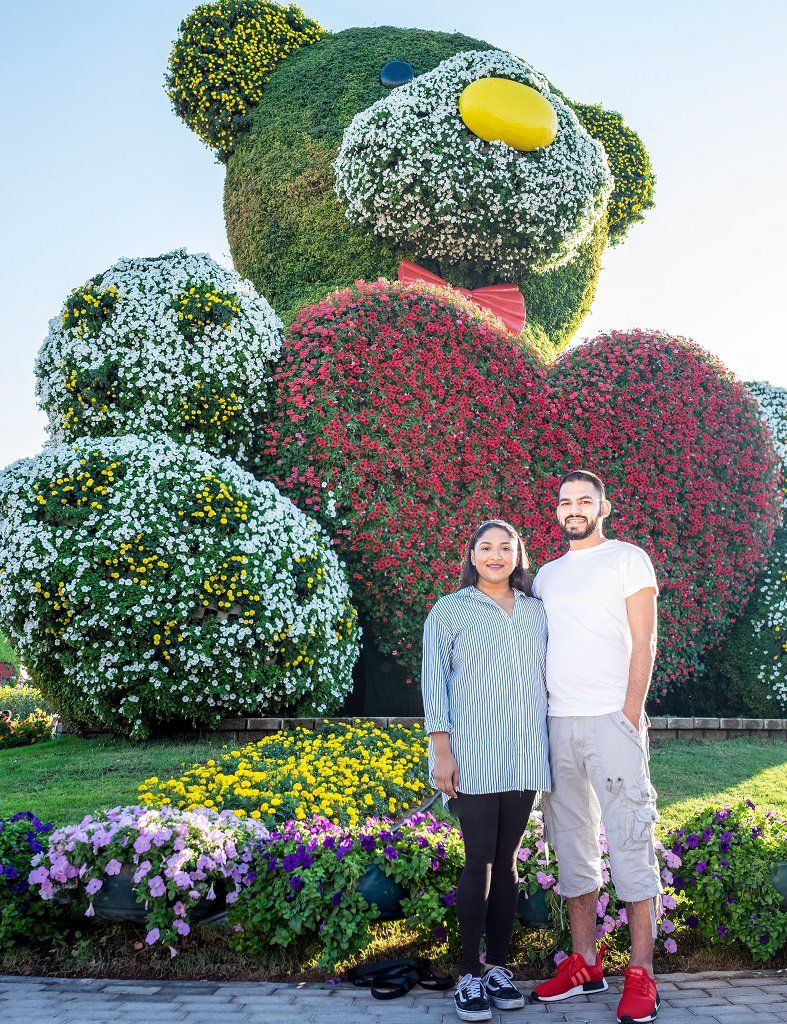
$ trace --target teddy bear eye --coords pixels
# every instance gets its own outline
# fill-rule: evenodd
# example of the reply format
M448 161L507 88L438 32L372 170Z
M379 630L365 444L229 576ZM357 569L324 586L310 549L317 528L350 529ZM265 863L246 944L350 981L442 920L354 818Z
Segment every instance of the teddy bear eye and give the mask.
M385 63L380 71L379 76L381 84L388 89L392 89L405 84L410 81L416 76L412 65L405 61L399 60L391 60Z

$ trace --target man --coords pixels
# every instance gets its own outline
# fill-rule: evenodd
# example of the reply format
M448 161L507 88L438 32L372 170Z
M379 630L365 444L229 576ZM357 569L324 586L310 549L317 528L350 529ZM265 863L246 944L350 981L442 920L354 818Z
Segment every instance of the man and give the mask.
M603 521L612 512L602 481L593 473L579 469L564 476L559 485L557 520L570 545L567 553L540 568L532 592L544 602L550 637L547 654L548 722L553 793L544 796L544 829L558 859L561 894L567 901L573 952L559 967L556 976L533 989L532 1000L547 1002L608 989L595 936L597 902L602 881L598 826L603 817L608 843L612 876L618 896L626 902L632 942L631 960L616 1018L623 1024L655 1020L659 1004L652 963L656 926L655 904L662 887L653 841L653 827L657 818L656 795L649 778L647 719L644 708L655 657L657 584L651 561L642 548L603 536Z

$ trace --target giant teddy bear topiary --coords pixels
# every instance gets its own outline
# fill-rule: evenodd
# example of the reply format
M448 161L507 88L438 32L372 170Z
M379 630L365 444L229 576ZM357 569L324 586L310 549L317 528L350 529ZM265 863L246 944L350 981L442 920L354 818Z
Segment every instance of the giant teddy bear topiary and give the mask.
M524 60L466 35L387 27L328 33L300 9L266 0L217 0L199 7L182 22L169 62L168 92L176 111L226 164L225 213L233 259L286 319L300 310L281 351L271 421L260 424L260 449L250 468L274 481L326 527L350 565L353 588L367 632L365 648L397 659L401 681L412 680L418 667L420 623L434 598L455 585L456 546L478 518L503 513L523 527L538 562L557 552L551 493L560 470L582 463L608 478L619 534L650 549L662 581L662 650L654 693L663 698L696 670L750 593L778 522L775 452L751 397L716 360L692 344L654 331L611 334L547 364L566 346L591 304L605 245L620 241L653 202L653 173L643 144L618 113L573 102ZM480 310L484 305L502 318L492 322ZM527 305L523 325L516 287Z
M302 306L358 279L395 278L401 261L416 262L454 286L473 290L509 282L519 286L528 312L523 337L545 355L552 356L567 344L591 305L605 245L619 241L652 203L654 177L644 145L618 114L593 105L575 104L523 60L463 34L395 28L356 28L330 35L295 6L285 8L270 0L219 0L199 7L183 21L169 61L168 91L176 111L227 164L224 211L234 263L287 321ZM498 134L491 142L470 131L471 113L460 112L469 90L484 79L512 83L537 110L528 118L553 120L553 140L507 144ZM481 115L497 116L501 100L481 97Z

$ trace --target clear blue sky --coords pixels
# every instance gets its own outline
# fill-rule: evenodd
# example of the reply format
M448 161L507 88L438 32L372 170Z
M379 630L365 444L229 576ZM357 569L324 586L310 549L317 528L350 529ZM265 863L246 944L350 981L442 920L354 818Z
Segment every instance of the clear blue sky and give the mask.
M597 101L621 111L647 142L658 175L656 208L623 246L607 253L595 306L580 330L580 338L608 328L655 327L694 337L744 379L764 379L787 387L787 361L782 298L787 280L787 192L785 188L787 80L783 72L783 41L787 36L787 3L713 0L662 0L655 4L513 0L375 3L315 1L302 6L328 29L381 23L465 31L524 57L576 100ZM196 5L184 0L71 0L27 0L3 5L0 71L4 101L2 181L3 214L2 337L3 386L0 407L0 465L38 450L44 438L43 417L35 407L32 360L68 290L123 256L155 255L181 246L230 262L222 214L223 169L171 112L162 85L168 52L181 18Z

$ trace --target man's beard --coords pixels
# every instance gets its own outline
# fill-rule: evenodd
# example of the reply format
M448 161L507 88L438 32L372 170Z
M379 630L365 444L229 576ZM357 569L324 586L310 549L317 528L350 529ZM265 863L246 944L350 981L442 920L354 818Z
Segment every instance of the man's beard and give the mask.
M575 519L573 527L569 528L568 521L564 524L559 524L562 532L565 537L570 540L580 540L585 539L591 535L596 531L599 521L599 516L595 515L590 515L582 517L571 517ZM583 517L586 521L584 526L575 520Z

